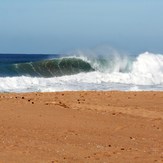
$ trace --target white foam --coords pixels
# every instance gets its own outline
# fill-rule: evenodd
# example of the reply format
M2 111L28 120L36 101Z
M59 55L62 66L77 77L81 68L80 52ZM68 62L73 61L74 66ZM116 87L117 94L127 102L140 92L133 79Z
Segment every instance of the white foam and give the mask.
M122 72L118 70L121 68L117 68L116 71L98 71L86 73L82 73L75 75L58 77L48 78L24 77L26 76L16 77L0 77L0 92L29 92L40 91L44 92L55 91L88 90L131 90L129 91L136 90L163 90L163 55L159 54L154 54L146 52L147 53L140 54L133 63L130 71ZM120 60L114 63L116 63L122 67L124 62L126 65L126 60Z

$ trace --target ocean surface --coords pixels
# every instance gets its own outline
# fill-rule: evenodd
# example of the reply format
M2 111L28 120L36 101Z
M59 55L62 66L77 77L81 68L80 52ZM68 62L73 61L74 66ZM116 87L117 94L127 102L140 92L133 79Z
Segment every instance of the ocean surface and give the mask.
M0 92L53 92L58 91L99 90L107 91L108 90L140 91L145 90L152 90L163 91L163 54L155 54L146 52L141 54L135 55L120 55L116 54L106 55L95 55L81 54L65 55L57 54L53 55L29 54L0 54Z

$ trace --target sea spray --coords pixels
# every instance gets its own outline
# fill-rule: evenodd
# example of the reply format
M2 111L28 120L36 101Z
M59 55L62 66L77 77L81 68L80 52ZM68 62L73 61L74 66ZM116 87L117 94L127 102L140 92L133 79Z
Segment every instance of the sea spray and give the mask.
M49 91L60 91L93 90L139 90L163 90L163 54L155 54L146 52L136 56L118 55L107 55L107 57L99 56L101 55L91 57L82 53L82 57L77 54L70 56L66 56L65 59L70 58L76 61L81 61L90 66L88 71L79 71L75 74L62 74L59 76L55 75L48 77L32 75L28 74L16 75L7 74L8 72L3 76L0 77L0 92L18 92ZM51 58L45 61L48 62L54 62L55 58ZM78 64L74 63L79 68ZM29 71L27 67L26 72ZM43 63L44 61L38 61ZM65 70L69 71L68 68ZM38 62L33 62L34 64ZM28 62L24 64L29 64ZM64 58L62 55L62 59ZM59 67L62 68L62 66Z
M108 46L99 46L101 47L97 47L91 50L90 49L80 50L70 53L75 55L72 56L76 57L76 56L83 59L85 61L90 63L90 64L96 71L109 73L116 72L126 72L131 70L132 63L135 58L133 55L130 55L124 52L120 52Z

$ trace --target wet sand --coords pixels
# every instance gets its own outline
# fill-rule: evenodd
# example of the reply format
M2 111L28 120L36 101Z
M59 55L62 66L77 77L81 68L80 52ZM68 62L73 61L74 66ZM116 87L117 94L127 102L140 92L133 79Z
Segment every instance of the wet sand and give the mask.
M0 163L45 163L66 162L83 163L87 162L94 163L98 162L121 163L138 163L163 162L163 92L125 92L111 91L109 92L71 92L49 93L4 94L0 94Z

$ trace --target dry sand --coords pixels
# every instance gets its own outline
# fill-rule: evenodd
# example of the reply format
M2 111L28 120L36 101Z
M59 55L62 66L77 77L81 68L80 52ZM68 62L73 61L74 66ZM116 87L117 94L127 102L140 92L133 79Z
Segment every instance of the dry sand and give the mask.
M89 162L94 163L98 162L115 163L138 163L163 162L163 92L112 92L71 92L49 93L37 93L15 94L0 94L0 163L44 163L67 162L81 163Z

